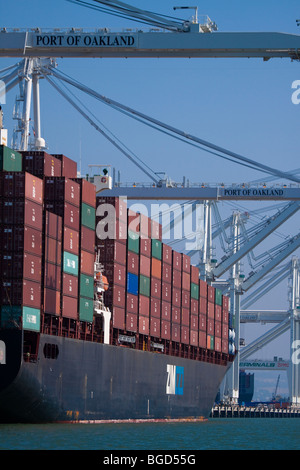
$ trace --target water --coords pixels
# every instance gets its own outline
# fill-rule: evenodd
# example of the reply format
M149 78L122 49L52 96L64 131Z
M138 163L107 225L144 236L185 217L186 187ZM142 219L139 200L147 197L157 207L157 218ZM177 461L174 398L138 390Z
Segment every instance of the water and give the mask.
M0 450L141 450L281 450L298 450L300 446L299 440L300 432L300 419L276 418L266 418L246 419L211 419L205 422L195 423L148 423L116 424L48 424L42 425L20 424L0 424Z

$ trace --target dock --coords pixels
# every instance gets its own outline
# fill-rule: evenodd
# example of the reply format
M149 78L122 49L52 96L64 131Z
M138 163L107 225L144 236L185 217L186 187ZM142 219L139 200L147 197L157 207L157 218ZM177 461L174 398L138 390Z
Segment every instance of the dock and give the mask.
M274 406L270 406L260 405L256 406L230 405L215 405L211 411L210 417L213 418L300 418L300 408L291 407L283 408L277 408Z

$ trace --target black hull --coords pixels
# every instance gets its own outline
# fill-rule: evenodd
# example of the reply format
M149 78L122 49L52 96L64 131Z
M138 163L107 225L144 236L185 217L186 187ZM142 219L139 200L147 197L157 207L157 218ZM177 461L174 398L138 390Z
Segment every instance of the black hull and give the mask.
M5 344L6 352L5 363L0 364L0 422L56 422L143 419L178 419L208 417L220 384L227 370L226 366L197 361L121 347L41 334L39 340L38 355L36 363L23 361L22 342L22 330L0 331L0 341ZM45 344L55 345L52 350L55 358L45 357Z

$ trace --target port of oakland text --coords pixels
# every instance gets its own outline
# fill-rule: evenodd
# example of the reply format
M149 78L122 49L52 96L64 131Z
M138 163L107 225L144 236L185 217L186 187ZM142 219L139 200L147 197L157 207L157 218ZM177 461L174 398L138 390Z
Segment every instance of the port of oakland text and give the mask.
M85 35L71 34L61 34L55 35L49 34L47 35L36 35L36 46L53 46L94 47L132 47L136 45L136 39L135 35L119 35L111 34L99 35L89 34Z
M284 190L282 189L256 189L250 188L252 189L242 188L243 189L238 188L236 189L224 189L224 196L236 196L259 197L264 196L268 197L277 196L283 196L284 194Z

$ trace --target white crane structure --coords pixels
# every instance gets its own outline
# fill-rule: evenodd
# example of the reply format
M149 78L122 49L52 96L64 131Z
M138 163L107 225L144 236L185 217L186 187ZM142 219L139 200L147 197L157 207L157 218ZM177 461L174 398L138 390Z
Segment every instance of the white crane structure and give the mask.
M263 266L246 277L242 272L241 261L246 258L251 262L254 248L260 244L300 209L300 177L296 171L281 171L182 131L108 98L74 80L57 70L56 58L153 58L175 57L198 58L261 58L265 61L274 58L285 58L300 61L300 36L291 34L250 32L216 32L217 27L209 17L199 18L197 8L191 22L142 10L117 0L92 0L88 3L80 0L70 0L74 3L102 12L129 18L140 23L152 25L152 29L146 32L139 29L114 33L105 28L99 28L94 31L85 31L80 28L44 30L37 28L24 31L0 28L0 57L22 59L16 64L0 71L0 82L5 88L0 95L20 85L20 93L16 101L14 116L17 122L13 147L22 150L32 149L41 150L47 146L41 132L39 81L42 77L72 104L89 123L150 178L149 185L124 186L114 182L113 189L104 191L98 186L101 195L124 196L129 200L164 200L191 201L192 208L197 202L203 204L203 238L200 249L190 250L189 255L197 254L201 277L230 295L232 317L234 322L236 357L228 377L230 401L236 402L238 398L239 378L239 363L262 346L290 328L291 332L291 348L295 357L300 340L299 315L299 284L300 274L298 258L292 258L292 269L289 262L278 276L246 298L245 304L247 308L258 298L285 278L288 272L292 272L292 292L289 312L258 312L242 309L241 295L248 291L300 247L300 233L290 237L282 244L265 254ZM284 179L285 184L265 187L250 183L232 186L177 183L162 179L146 165L141 162L117 141L109 136L82 107L64 91L59 82L73 86L128 116L186 143L233 162L259 170L270 178ZM218 201L232 201L274 201L282 205L276 214L264 220L254 230L246 232L245 226L248 216L236 211L223 223L217 208ZM278 323L268 335L239 352L240 322L263 320ZM300 384L299 361L295 360L291 366L291 400L294 405L300 405ZM226 252L219 264L213 254L213 244L219 236L221 245ZM34 141L29 141L29 129L31 101L33 102ZM212 223L213 212L217 227L214 231ZM228 272L228 280L219 279ZM226 234L228 228L231 234Z

